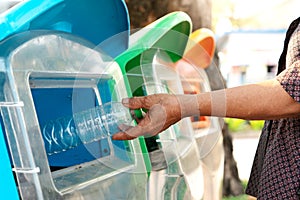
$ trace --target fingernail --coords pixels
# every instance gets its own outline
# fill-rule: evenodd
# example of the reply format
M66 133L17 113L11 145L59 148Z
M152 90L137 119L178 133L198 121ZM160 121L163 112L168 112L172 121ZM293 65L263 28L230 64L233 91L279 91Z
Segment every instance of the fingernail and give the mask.
M122 104L127 105L129 104L129 98L123 98L122 100Z

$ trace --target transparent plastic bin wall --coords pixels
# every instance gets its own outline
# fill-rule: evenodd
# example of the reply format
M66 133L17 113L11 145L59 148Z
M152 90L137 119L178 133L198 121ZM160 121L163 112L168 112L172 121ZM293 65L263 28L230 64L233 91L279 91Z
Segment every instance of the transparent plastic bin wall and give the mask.
M40 125L41 119L38 115L38 107L32 91L39 88L45 90L77 88L85 88L93 91L96 102L100 104L111 99L118 100L127 96L125 86L121 72L117 63L113 62L111 58L93 49L93 45L79 38L64 33L36 31L38 32L26 32L16 35L1 43L0 53L1 57L0 65L2 102L1 113L9 146L21 196L24 199L68 199L72 198L107 199L145 199L147 177L145 165L138 140L114 144L109 137L106 142L108 150L107 155L101 156L93 154L93 148L85 147L94 159L90 160L79 159L77 163L71 163L61 169L51 172L50 167L51 159L47 156ZM110 85L110 97L102 97L98 85L109 78L114 84ZM73 111L79 108L80 104L76 104L70 95L69 101ZM79 152L73 152L69 155L73 160L83 155ZM48 109L50 116L52 111ZM101 147L101 141L97 145Z
M159 139L156 140L161 146L168 166L167 171L170 181L175 176L183 176L187 187L187 191L186 195L190 195L189 198L196 199L200 199L203 194L203 190L200 189L203 185L202 169L200 163L200 156L194 137L194 131L192 127L191 122L188 118L185 118L180 121L161 133ZM184 93L179 74L175 70L174 64L168 54L166 50L156 48L152 48L142 53L141 58L141 69L144 80L144 88L146 94L165 93L178 94L182 94ZM183 188L177 187L175 191L182 191ZM180 179L178 177L177 183Z

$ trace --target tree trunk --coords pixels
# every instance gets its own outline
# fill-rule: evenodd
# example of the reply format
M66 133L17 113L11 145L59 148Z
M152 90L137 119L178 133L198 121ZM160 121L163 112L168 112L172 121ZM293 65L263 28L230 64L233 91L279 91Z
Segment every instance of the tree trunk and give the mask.
M193 29L195 30L199 28L211 28L211 0L125 0L130 14L131 26L133 29L137 28L141 28L161 17L168 13L175 11L182 11L188 13L191 18L193 22Z
M222 131L223 133L223 143L225 154L224 172L223 185L223 196L236 196L240 195L244 193L242 183L241 185L241 180L240 180L237 167L236 162L233 156L233 151L232 138L228 131L227 123L226 125L225 123Z

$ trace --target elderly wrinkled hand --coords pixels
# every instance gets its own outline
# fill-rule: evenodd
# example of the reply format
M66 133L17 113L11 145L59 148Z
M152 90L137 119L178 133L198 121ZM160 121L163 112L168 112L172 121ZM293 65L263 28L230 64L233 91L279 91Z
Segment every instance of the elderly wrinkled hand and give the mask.
M138 120L138 125L127 129L120 128L122 131L112 136L113 140L130 140L140 136L152 136L156 135L169 127L181 119L181 111L180 104L176 95L166 94L155 94L150 96L127 98L122 100L123 105L133 110L142 108L148 110L145 116L140 120Z

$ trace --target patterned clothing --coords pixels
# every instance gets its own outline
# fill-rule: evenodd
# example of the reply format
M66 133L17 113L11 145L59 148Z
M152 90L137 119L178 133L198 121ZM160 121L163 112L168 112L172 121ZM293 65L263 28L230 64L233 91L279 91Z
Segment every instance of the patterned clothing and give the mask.
M300 200L300 112L298 117L275 120L270 120L266 121L259 142L246 192L248 194L256 197L260 200L284 200L288 199L295 200ZM283 65L279 60L279 70L283 69L276 78L289 95L296 101L300 103L300 23L299 25L300 18L299 18L293 22L288 31L282 58L285 60Z

